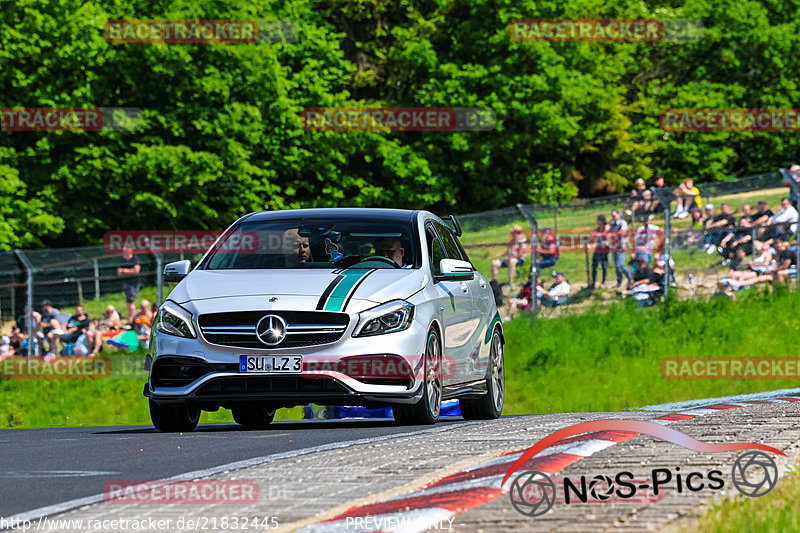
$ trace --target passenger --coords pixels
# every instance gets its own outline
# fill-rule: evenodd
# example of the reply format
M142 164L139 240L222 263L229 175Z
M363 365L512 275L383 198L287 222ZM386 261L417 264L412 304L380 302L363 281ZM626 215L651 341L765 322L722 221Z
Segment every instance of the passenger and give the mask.
M308 236L300 236L298 227L284 231L282 239L282 250L285 268L297 268L305 266L310 256L310 245Z

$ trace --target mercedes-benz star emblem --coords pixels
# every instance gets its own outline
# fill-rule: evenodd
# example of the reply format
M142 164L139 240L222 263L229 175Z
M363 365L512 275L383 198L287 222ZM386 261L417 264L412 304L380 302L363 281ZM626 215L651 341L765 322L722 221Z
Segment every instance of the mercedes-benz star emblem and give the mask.
M268 346L274 346L281 343L284 339L286 335L287 325L285 321L279 316L275 315L266 315L260 319L256 325L257 336L261 342Z

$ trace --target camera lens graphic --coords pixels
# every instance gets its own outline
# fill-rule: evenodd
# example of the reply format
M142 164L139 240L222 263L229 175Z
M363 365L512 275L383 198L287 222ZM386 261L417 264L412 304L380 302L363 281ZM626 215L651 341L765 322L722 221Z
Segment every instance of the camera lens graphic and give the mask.
M554 483L548 475L539 471L526 471L517 476L512 483L510 491L510 497L512 505L521 514L531 517L541 516L551 509L554 503L556 494L556 488Z
M759 451L749 451L739 456L735 461L732 468L732 483L742 495L749 497L759 497L767 494L777 485L778 471L775 461L766 453Z

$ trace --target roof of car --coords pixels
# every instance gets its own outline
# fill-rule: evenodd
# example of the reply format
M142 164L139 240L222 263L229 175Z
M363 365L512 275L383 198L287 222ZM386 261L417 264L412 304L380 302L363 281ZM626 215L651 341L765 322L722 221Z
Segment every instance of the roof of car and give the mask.
M321 218L344 217L352 219L358 219L373 220L377 219L401 221L413 221L419 211L415 210L372 208L316 208L312 209L300 209L254 212L244 218L249 222L276 219L289 219L304 218L308 219Z

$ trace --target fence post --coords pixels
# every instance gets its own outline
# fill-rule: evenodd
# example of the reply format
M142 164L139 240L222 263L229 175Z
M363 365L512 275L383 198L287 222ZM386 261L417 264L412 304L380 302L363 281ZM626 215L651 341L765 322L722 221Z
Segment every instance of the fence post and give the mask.
M38 356L38 346L33 315L33 280L34 268L28 259L20 249L15 249L14 251L26 270L27 276L27 304L25 321L27 326L28 342L27 357L29 365L33 354Z
M156 281L157 285L156 292L157 307L161 308L160 307L163 301L163 256L159 253L154 253L156 260Z
M670 285L671 267L670 268L671 250L672 243L671 240L671 197L667 194L659 187L651 187L651 190L664 208L665 223L664 226L664 254L665 258L664 275L664 301L667 302Z
M795 196L795 208L800 214L800 183L794 180L792 176L789 174L787 181L791 190ZM796 290L800 290L800 261L797 261L796 268ZM800 255L800 240L798 240L796 252L796 257ZM800 220L798 220L795 233L797 234L797 229L800 229ZM788 279L787 284L788 286Z
M532 325L535 321L536 315L538 312L538 301L536 297L537 292L539 272L536 266L537 262L537 249L539 244L538 231L538 223L533 213L528 211L522 204L518 203L516 206L522 215L527 219L531 226L532 230L530 267L531 283L531 309L530 313Z
M93 259L94 275L94 282L95 294L94 299L97 300L100 298L100 294L99 271L99 266L97 258Z

